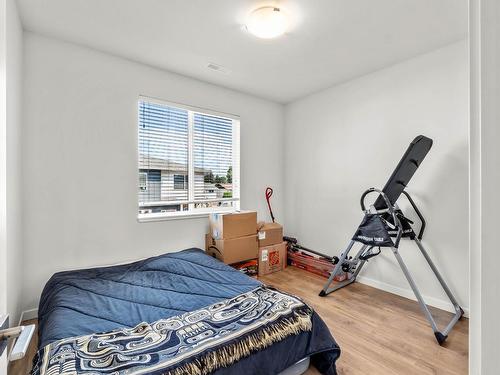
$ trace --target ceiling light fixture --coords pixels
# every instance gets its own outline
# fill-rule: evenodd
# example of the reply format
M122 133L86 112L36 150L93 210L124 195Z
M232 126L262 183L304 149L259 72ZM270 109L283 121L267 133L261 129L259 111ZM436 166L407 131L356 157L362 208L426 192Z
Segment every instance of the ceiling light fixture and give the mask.
M286 16L279 7L266 6L257 9L250 13L246 26L247 30L254 35L260 38L268 39L277 37L285 33L288 25L288 21Z

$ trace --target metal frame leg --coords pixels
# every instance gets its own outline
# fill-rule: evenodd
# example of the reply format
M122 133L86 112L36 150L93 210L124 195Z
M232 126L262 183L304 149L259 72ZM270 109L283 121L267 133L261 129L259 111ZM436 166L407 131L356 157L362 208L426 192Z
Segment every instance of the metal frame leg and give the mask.
M448 334L457 322L463 315L463 311L458 304L456 300L436 268L434 264L418 239L415 239L415 241L443 288L453 304L455 309L455 314L444 330L440 332L434 319L420 292L400 254L399 253L398 249L393 247L392 250L398 262L416 297L423 312L430 324L434 332L436 339L440 345L446 340Z
M424 257L438 280L449 299L452 304L453 304L455 311L454 317L452 319L442 332L441 332L444 337L443 342L447 336L456 323L461 319L464 313L463 309L461 308L456 299L441 275L424 247L420 241L417 238L414 240L418 247Z
M428 254L421 242L417 239L414 239L415 242L428 263L444 290L450 300L454 306L457 311L458 308L461 312L461 309L456 299L449 288L439 272L437 268Z
M344 281L337 283L332 287L330 286L334 279L340 272L342 268L342 265L346 260L355 243L356 242L351 240L346 249L342 252L338 262L335 266L334 270L332 271L328 280L319 294L319 296L325 296L354 282L357 276L361 270L365 262L363 259L356 268L355 273L351 277ZM354 259L355 262L359 260L359 256L363 253L368 246L364 244L359 251Z

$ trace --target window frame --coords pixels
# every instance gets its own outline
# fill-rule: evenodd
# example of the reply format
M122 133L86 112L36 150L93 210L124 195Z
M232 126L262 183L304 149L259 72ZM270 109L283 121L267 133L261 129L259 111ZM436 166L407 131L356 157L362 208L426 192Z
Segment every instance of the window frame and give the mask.
M141 209L147 209L148 205L140 205L138 192L136 195L137 208L136 213L138 222L144 222L204 217L208 217L211 213L232 212L239 211L241 199L240 166L240 116L236 115L169 101L148 96L140 95L137 100L137 118L136 126L137 136L136 143L137 151L136 170L139 171L139 133L140 111L140 102L143 101L176 108L188 111L188 171L187 178L188 200L184 201L175 202L177 204L188 204L189 208L187 211L182 211L164 212L143 214L139 213ZM233 197L229 198L195 201L194 196L194 185L195 181L194 170L194 148L193 144L194 132L194 113L231 119L232 123L232 187ZM194 204L208 201L229 201L233 202L233 207L220 207L216 209L210 208L200 208L194 209ZM139 191L139 183L136 190ZM164 203L175 203L172 201Z

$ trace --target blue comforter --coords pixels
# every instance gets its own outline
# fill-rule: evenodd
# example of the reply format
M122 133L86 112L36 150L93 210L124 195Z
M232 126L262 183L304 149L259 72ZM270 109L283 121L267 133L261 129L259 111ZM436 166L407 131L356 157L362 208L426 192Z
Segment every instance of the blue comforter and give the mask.
M206 255L200 249L190 249L179 252L163 255L124 265L57 273L47 283L42 294L39 309L39 348L60 339L100 332L104 332L123 327L133 327L141 322L151 322L198 309L252 290L258 287L261 283ZM341 352L326 326L316 313L313 313L313 330L292 336L237 362L228 368L222 368L216 371L216 375L242 374L276 374L304 358L310 356L313 362L322 373L330 375L335 374L335 362Z

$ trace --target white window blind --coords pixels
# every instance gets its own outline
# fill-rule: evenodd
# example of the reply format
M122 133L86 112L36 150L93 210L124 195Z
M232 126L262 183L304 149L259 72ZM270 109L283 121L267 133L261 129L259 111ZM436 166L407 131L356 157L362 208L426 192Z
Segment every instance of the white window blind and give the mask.
M147 98L139 98L138 139L139 160L138 173L138 217L145 220L158 218L202 214L217 211L229 211L239 209L240 188L239 183L239 120L233 116L215 113L180 105L165 103Z

